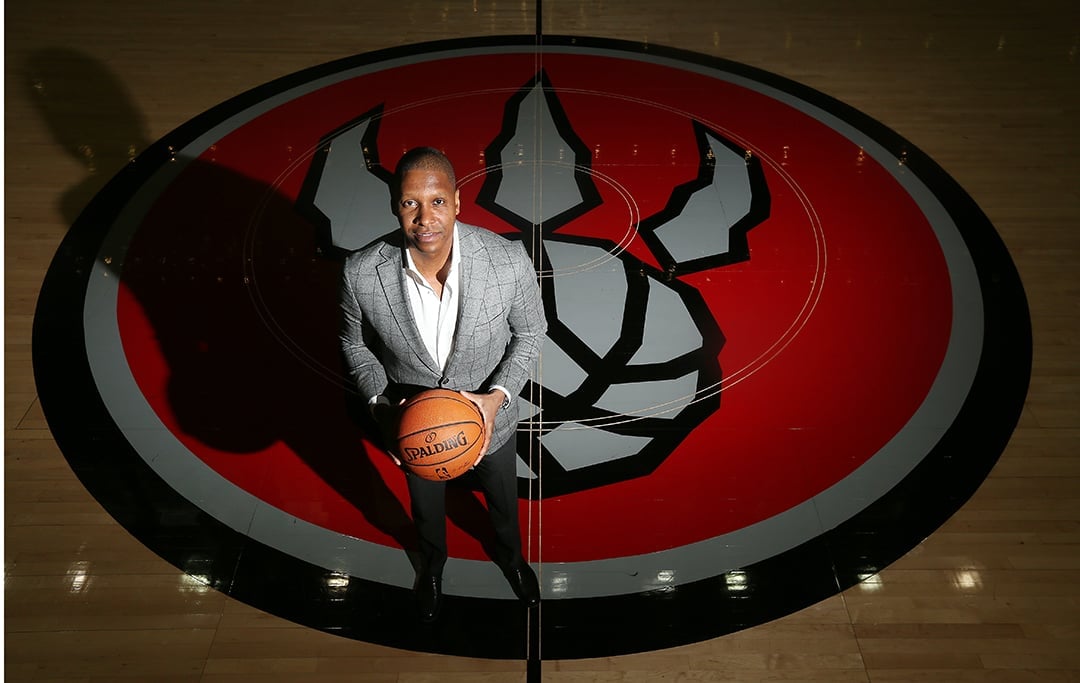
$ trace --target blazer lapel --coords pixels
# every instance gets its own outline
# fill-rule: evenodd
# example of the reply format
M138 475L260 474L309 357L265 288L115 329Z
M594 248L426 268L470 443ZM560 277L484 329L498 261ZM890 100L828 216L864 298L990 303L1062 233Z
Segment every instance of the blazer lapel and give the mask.
M458 238L461 251L459 269L458 315L455 328L454 343L447 361L446 374L453 376L456 364L460 359L460 349L469 348L467 340L476 326L483 303L483 295L471 296L475 292L483 292L486 286L486 278L482 274L483 266L477 262L476 253L477 246L473 238L474 227L460 222L456 225L459 232Z
M388 251L384 252L386 257L376 268L382 290L386 297L386 303L397 324L402 339L420 361L434 373L440 375L441 371L435 359L431 358L421 337L414 317L408 295L405 289L405 275L403 263L403 255L399 247L391 245Z

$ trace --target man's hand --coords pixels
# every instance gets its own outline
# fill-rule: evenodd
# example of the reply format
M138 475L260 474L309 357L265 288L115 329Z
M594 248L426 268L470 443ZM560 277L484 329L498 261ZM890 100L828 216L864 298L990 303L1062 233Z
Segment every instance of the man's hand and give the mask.
M502 391L495 389L485 394L481 394L463 391L459 392L465 397L474 403L479 409L483 418L484 426L484 439L478 456L473 466L478 465L486 454L490 444L493 429L497 412L505 401L506 397Z

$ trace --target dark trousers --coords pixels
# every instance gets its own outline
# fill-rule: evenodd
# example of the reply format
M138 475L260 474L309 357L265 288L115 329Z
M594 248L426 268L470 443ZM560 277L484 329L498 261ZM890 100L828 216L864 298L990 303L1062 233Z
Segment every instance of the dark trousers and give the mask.
M518 508L515 441L512 437L507 443L495 450L488 452L473 472L478 479L485 496L496 538L495 559L501 567L508 567L518 562L522 555ZM419 537L422 566L420 572L441 576L447 557L445 493L447 482L426 480L408 473L407 478L413 517Z

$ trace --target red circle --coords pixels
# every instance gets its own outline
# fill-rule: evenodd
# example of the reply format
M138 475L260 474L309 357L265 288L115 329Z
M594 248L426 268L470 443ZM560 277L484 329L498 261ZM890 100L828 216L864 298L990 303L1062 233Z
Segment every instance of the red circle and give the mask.
M760 157L772 200L770 217L749 232L750 260L680 278L699 290L727 340L718 356L726 377L720 409L679 444L658 470L648 476L539 502L522 502L522 520L538 518L528 507L543 505L541 545L545 561L579 561L654 552L737 530L805 502L852 472L889 441L921 405L944 357L952 320L950 280L940 246L925 215L900 182L904 169L885 167L835 130L801 110L741 85L667 66L607 57L552 53L543 66L576 133L591 148L594 168L618 169L619 181L645 218L663 209L674 187L695 177L698 162L692 128L695 119ZM372 457L378 472L407 508L404 479L353 423L333 382L335 339L313 338L304 326L313 309L330 316L337 303L334 263L318 258L310 224L284 210L294 204L322 137L381 104L378 156L391 164L405 148L421 143L442 147L464 175L486 167L483 151L501 129L506 100L535 75L531 54L439 60L448 73L485 74L482 87L462 91L460 81L425 79L431 64L401 66L345 80L288 101L224 136L170 184L148 211L128 249L117 312L125 353L142 392L168 429L196 455L225 478L269 504L324 528L389 546L395 542L362 515L305 456L314 439L348 457ZM211 398L230 434L194 432L185 418L186 402L177 402L177 357L216 370L221 384L205 389L238 399ZM598 184L604 204L565 227L565 235L607 238L605 225L625 226L625 204L612 187ZM477 182L462 191L462 219L505 233L511 228L475 205ZM476 560L485 557L478 541L451 526L451 554ZM216 368L214 357L224 346L235 359L249 346L262 366ZM222 196L219 174L247 178L249 192ZM265 320L261 311L292 311L294 297L305 297L305 314ZM635 257L656 264L642 239L626 248ZM426 98L418 102L410 84L423 80ZM159 266L141 271L139 261ZM387 232L395 226L387 210Z

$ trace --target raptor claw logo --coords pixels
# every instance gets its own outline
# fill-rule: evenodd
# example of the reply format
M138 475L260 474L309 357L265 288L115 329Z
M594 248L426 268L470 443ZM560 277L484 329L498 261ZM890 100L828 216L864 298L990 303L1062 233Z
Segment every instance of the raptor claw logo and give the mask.
M595 226L581 231L602 201L589 144L577 134L548 75L542 70L505 102L502 129L483 152L490 165L462 182L483 178L475 203L497 219L492 227L509 239L522 240L533 259L540 280L549 330L542 353L543 379L526 386L521 395L518 452L540 457L518 457L519 487L523 497L543 498L574 492L648 474L654 470L690 432L719 407L721 372L718 356L725 338L697 289L678 277L750 259L747 232L768 218L770 197L758 158L695 120L692 127L699 160L697 178L673 188L663 210L625 225ZM299 209L320 219L333 249L353 251L379 237L364 218L385 212L391 173L378 158L381 106L326 136L307 176ZM659 268L631 255L626 246L641 238Z

